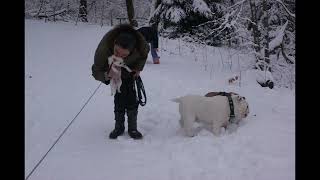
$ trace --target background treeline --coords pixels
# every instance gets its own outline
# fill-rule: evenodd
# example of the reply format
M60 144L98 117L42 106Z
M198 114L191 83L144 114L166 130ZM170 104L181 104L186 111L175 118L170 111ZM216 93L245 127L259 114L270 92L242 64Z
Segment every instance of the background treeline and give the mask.
M132 18L137 20L139 25L145 25L149 23L157 23L161 36L174 39L177 38L191 42L219 47L228 47L240 50L244 50L254 55L257 60L253 68L270 72L274 74L279 73L283 75L284 71L294 71L295 59L295 0L25 0L25 18L42 19L46 21L62 21L92 23L103 25L115 25L124 22L132 22ZM294 74L289 81L294 81ZM129 19L120 19L129 17Z

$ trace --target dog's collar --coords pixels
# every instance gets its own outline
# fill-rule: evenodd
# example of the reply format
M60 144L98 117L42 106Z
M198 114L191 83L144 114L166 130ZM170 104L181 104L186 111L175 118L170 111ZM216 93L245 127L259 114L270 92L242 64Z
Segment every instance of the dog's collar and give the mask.
M229 104L230 110L230 118L229 120L232 124L235 120L234 107L234 105L231 97L231 93L225 93L225 96L227 96Z
M230 123L234 123L236 115L235 117L234 112L234 107L233 102L231 97L231 93L223 92L219 92L218 95L223 96L227 96L229 104L230 110L230 120L229 118Z
M234 111L234 106L232 98L231 99L232 93L223 92L219 92L215 95L226 96L228 99L230 110L230 117L229 122L231 123L235 123L236 121Z

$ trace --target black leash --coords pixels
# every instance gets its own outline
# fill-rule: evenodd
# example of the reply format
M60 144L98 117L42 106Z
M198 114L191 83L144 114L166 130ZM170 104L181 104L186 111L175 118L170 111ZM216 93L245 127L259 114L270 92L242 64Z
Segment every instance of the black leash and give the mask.
M138 95L137 98L137 100L141 106L142 106L146 105L147 99L144 87L142 80L140 76L139 76L135 78L135 82L137 87L136 91ZM142 97L142 93L143 95L145 97ZM144 98L144 101L141 100Z

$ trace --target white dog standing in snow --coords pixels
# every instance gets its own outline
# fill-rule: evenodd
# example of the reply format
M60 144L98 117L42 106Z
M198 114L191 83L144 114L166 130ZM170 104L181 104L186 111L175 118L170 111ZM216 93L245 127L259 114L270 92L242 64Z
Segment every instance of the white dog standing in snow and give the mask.
M128 72L132 72L132 70L127 66L125 64L122 58L111 55L113 56L108 57L109 70L107 74L104 75L107 76L106 79L110 79L111 96L112 94L113 96L116 92L117 90L120 94L121 93L120 88L122 84L121 75L121 67L125 67Z
M249 113L249 107L244 97L237 95L233 95L231 96L234 106L234 112L235 116L230 122L230 110L228 98L226 96L222 96L206 97L198 95L187 95L182 97L173 99L172 101L179 103L179 112L181 117L180 122L181 127L185 130L186 135L191 137L195 135L196 133L193 127L195 121L198 122L203 122L209 125L211 130L215 135L219 136L220 134L221 127L226 127L227 129L238 125L239 121L246 117Z

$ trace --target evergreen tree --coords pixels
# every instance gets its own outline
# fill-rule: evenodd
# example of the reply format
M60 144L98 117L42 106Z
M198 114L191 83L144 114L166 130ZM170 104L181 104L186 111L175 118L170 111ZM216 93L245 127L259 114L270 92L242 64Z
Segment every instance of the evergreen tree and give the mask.
M201 23L205 22L209 20L213 17L213 13L204 0L162 0L154 12L151 16L151 22L156 22L160 26L159 28L163 30L168 31L170 36L174 38L179 36L184 33L191 33L193 27Z
M133 21L134 19L134 8L132 0L126 0L126 4L127 10L128 19L131 25L135 24L134 23Z

